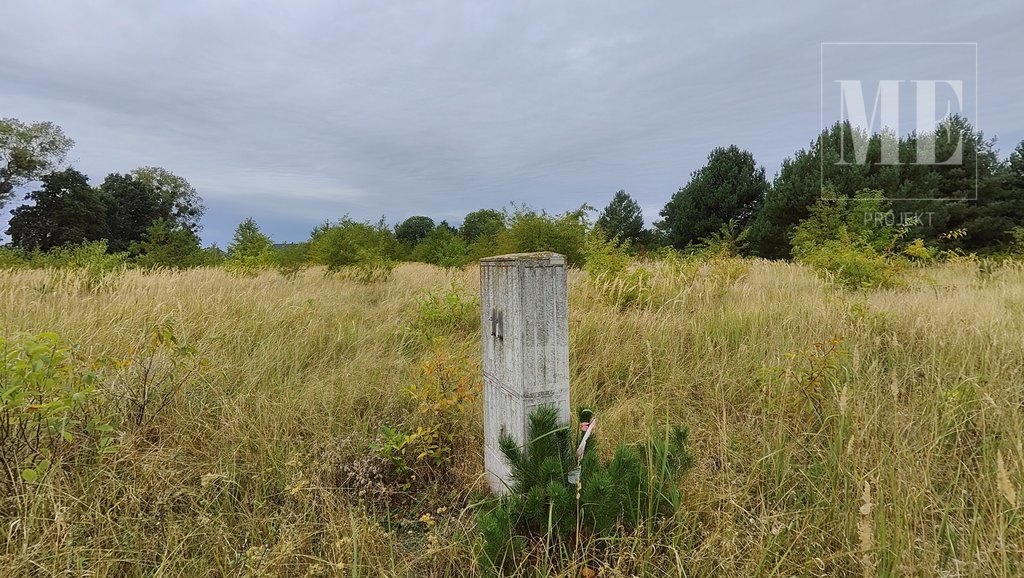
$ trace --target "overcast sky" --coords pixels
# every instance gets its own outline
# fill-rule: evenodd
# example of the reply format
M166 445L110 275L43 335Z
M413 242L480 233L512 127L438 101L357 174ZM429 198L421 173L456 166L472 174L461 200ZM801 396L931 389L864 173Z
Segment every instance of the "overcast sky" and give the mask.
M0 117L56 121L76 142L71 161L97 185L106 174L156 164L189 179L207 202L203 241L225 245L238 221L252 215L276 241L304 240L315 223L343 216L394 223L417 213L458 223L468 211L515 202L559 212L587 203L602 208L617 189L627 189L642 205L649 222L715 146L735 144L751 151L773 176L783 158L811 143L822 121L821 42L977 42L978 98L964 112L989 136L998 136L1003 155L1024 138L1024 32L1020 1L912 3L884 2L752 2L534 1L430 0L402 2L321 0L278 2L187 0L161 2L4 0L0 13ZM838 104L829 102L824 116L837 114ZM869 61L886 58L875 51ZM8 208L0 220L5 231Z

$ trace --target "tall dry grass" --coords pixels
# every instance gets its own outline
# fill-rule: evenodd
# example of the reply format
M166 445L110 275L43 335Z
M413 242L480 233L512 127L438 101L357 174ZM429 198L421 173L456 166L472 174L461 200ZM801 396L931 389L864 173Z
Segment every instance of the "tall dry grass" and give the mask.
M563 554L542 571L571 577L591 567L604 575L751 576L1016 576L1024 573L1024 386L1024 271L1013 267L981 272L969 263L920 270L904 289L867 292L838 290L798 264L716 259L698 264L659 264L626 302L615 297L627 289L573 273L569 292L572 403L596 406L606 447L634 440L652 424L687 424L698 463L683 483L683 510L665 532L646 527L598 548ZM88 291L35 270L0 274L0 328L4 333L54 331L81 346L80 355L93 359L125 354L154 324L173 319L176 333L208 362L201 373L145 431L121 431L115 452L99 461L63 465L38 484L22 484L2 503L0 575L282 575L474 575L473 491L480 487L480 409L477 404L458 426L467 443L448 465L454 473L437 495L389 513L332 483L353 436L372 436L382 423L399 423L410 409L403 390L413 380L425 347L416 333L417 295L454 285L477 293L476 269L451 274L425 265L402 265L389 282L365 285L308 270L292 280L270 273L243 280L216 270L153 273L129 272ZM464 327L445 337L469 357L479 356L478 333Z

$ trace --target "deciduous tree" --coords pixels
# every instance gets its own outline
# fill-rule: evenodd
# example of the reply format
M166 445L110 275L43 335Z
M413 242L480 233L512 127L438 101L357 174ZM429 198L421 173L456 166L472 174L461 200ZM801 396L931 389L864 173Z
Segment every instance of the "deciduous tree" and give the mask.
M104 239L109 235L106 225L106 205L101 195L89 185L87 177L74 169L67 169L42 176L42 188L30 193L27 198L33 203L14 208L7 233L11 236L13 245L27 249L40 249L45 251L60 246Z
M38 179L43 175L52 171L59 166L74 143L65 135L60 127L50 122L26 123L13 118L1 118L0 123L0 209L12 198L15 188Z
M425 216L414 216L408 218L396 227L395 232L395 237L401 242L409 247L414 247L425 238L435 227L434 221L430 218Z

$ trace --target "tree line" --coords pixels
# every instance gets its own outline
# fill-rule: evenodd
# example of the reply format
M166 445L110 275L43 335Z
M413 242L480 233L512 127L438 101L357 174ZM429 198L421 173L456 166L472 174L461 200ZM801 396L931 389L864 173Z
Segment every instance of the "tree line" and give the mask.
M605 238L640 252L666 247L687 250L725 238L742 254L773 259L793 258L795 233L821 202L844 202L844 210L857 211L860 191L876 191L860 209L863 213L925 215L902 224L909 236L940 247L981 253L1004 250L1019 238L1024 219L1024 141L1007 158L999 159L994 142L956 115L941 123L935 133L923 135L864 134L844 123L835 124L785 161L771 181L751 153L733 145L712 150L703 166L691 174L689 181L669 198L653 228L646 228L640 205L623 189L617 192L591 223L589 205L557 216L525 207L497 210L487 208L469 212L458 227L419 214L390 227L385 222L363 223L346 218L316 226L306 242L276 247L251 218L241 223L225 255L237 263L257 264L318 263L334 269L369 262L412 260L453 267L499 252L553 250L566 254L571 263L581 263L588 234L596 230ZM14 189L34 181L40 183L12 213L8 232L13 247L28 251L43 251L88 241L105 241L109 252L129 252L143 265L194 266L218 260L220 250L200 250L198 233L204 208L196 190L185 179L156 166L109 174L99 186L91 187L86 176L71 168L59 168L73 143L56 124L1 119L0 130L0 207L12 199ZM961 164L915 164L924 139L933 145L935 158L944 159L960 150ZM859 145L862 158L849 163Z

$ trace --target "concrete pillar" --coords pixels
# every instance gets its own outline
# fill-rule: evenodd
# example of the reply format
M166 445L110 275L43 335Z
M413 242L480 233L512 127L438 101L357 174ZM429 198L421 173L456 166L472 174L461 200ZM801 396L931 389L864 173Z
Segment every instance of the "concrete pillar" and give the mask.
M502 494L511 483L506 461L499 448L499 435L506 431L522 446L526 441L528 417L534 407L549 404L556 406L565 422L569 420L568 311L567 278L564 256L549 252L503 255L480 260L484 383L484 438L485 468L491 490Z

